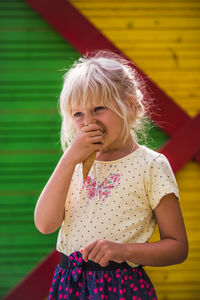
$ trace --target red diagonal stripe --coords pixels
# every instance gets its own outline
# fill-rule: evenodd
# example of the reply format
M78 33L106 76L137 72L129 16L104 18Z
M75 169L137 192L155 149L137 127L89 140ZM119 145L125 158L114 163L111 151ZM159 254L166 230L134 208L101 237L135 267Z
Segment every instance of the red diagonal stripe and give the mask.
M122 54L122 55L130 60L129 58L119 51L115 45L110 41L96 28L71 4L66 0L25 0L40 14L68 41L81 53L84 54L89 50L104 49L108 49ZM136 66L135 67L139 74L145 81L151 92L151 95L154 100L155 106L159 108L156 112L155 108L151 116L152 120L162 128L165 132L171 136L173 136L177 129L182 126L185 122L190 120L190 117L162 90L151 80ZM200 162L200 154L194 158Z
M186 162L187 162L198 153L200 152L200 113L195 117L195 118L184 123L182 127L178 129L174 135L160 150L160 152L164 154L169 160L171 165L174 172L176 172L183 167Z
M43 300L47 297L55 268L59 261L60 257L60 253L54 250L54 251L49 254L34 270L30 272L28 276L27 276L13 289L1 300Z

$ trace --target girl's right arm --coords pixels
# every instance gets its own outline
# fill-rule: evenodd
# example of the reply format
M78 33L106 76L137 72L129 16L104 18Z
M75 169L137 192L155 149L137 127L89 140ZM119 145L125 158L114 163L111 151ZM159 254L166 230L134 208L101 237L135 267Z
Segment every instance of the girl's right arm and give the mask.
M36 205L34 218L37 229L41 232L45 234L51 233L55 231L59 228L62 223L64 216L64 212L66 199L71 181L75 168L77 164L83 162L92 152L101 150L103 141L103 134L100 129L99 125L90 125L86 128L84 128L79 131L73 143L69 149L62 156L49 180L43 190L38 200Z
M64 209L66 198L71 181L72 177L76 164L76 163L71 160L68 152L65 152L58 163L54 171L42 192L39 198L35 209L35 213L34 218L37 229L41 232L45 234L51 233L57 230L60 226L63 220L64 214Z

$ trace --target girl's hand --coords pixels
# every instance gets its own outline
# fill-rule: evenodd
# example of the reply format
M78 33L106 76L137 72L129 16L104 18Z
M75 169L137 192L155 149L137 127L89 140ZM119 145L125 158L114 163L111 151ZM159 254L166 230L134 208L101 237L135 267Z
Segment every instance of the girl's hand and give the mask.
M104 136L102 132L102 128L99 125L95 124L91 124L81 128L77 133L77 135L67 152L68 154L66 155L70 155L71 159L77 164L82 162L92 153L96 151L98 151L102 149L104 140Z
M83 260L87 261L90 260L94 261L94 262L99 264L103 267L107 266L111 260L117 262L117 263L121 263L125 261L124 256L124 249L123 251L124 244L117 243L109 241L102 239L97 239L97 240L93 242L84 248L81 248L80 251L82 254Z

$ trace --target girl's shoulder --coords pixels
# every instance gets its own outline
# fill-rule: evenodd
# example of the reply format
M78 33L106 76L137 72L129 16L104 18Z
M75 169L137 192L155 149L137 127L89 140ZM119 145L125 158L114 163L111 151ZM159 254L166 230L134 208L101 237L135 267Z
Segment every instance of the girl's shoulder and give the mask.
M175 181L175 176L171 165L167 157L163 154L149 148L145 146L142 146L143 152L143 160L145 165L146 173L155 177L162 178L164 173L168 178L174 179L172 180ZM145 163L146 161L146 165Z
M150 162L156 160L163 159L167 159L163 154L156 151L144 145L141 145L139 146L140 150L140 158L141 158Z
M142 163L142 164L146 164L147 168L152 169L169 169L171 172L172 170L172 169L169 161L167 157L163 154L151 149L146 146L142 145L141 148L140 155L140 159Z

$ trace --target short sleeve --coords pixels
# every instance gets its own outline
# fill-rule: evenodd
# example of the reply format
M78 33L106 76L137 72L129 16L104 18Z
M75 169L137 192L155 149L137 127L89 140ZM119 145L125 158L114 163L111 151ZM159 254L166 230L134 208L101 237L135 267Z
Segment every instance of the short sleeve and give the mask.
M179 192L175 176L168 160L163 154L159 154L156 158L153 159L151 164L150 165L147 187L147 194L150 205L153 210L156 208L160 201L162 197L168 194L173 193L174 193L177 198L179 199Z

